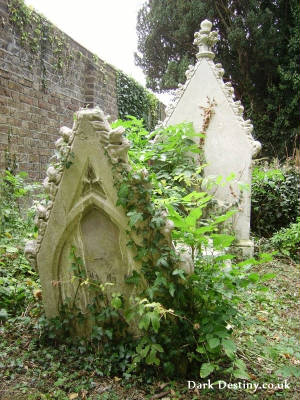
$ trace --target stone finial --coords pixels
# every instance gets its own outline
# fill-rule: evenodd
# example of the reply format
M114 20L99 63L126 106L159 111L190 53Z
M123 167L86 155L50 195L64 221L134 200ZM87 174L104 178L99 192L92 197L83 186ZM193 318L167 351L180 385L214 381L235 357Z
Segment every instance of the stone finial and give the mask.
M217 42L218 38L218 35L216 31L211 32L212 24L209 20L205 20L201 22L201 27L200 31L195 33L194 36L195 37L194 41L194 45L195 45L199 46L199 50L197 54L197 59L203 58L203 57L211 59L213 59L215 56L211 49L213 45Z

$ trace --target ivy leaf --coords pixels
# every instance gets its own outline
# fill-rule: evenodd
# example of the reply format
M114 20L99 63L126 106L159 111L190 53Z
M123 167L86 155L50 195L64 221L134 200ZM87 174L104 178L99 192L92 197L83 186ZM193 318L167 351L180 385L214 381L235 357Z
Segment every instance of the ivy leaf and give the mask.
M160 352L164 352L164 351L161 345L160 345L156 343L155 343L151 345L153 346L152 347L157 351Z
M134 317L135 319L135 312L131 310L125 310L124 313L125 318L127 322L130 322Z
M161 273L157 272L156 273L156 277L154 285L158 287L158 286L162 286L167 287L168 283L167 285L167 281L166 279Z
M160 360L156 357L157 352L155 348L154 349L152 345L151 350L147 358L146 359L146 363L149 365L153 364L158 365L160 364Z
M138 222L143 220L143 214L139 212L135 211L132 211L127 213L127 217L128 215L130 218L129 224L131 228L132 227L135 226L137 223Z
M184 274L185 273L184 270L180 269L175 269L172 273L172 275L177 276L175 275L179 275L181 279L186 280L186 278Z
M133 284L138 285L140 283L141 277L137 271L133 270L132 275L126 278L125 281L128 284Z
M203 378L207 377L208 376L214 371L215 367L215 365L211 363L203 363L200 370L200 377Z
M175 291L175 286L172 282L169 286L169 292L172 297L174 297Z
M118 199L116 204L117 206L120 205L124 207L126 206L128 198L129 191L129 187L126 183L122 183L118 191Z
M220 339L218 338L211 338L209 339L208 340L208 344L211 349L213 349L219 346L220 342Z
M116 296L111 299L111 303L112 307L118 310L119 309L122 307L122 301L120 297L118 296Z
M141 329L148 330L150 323L150 316L149 314L151 313L148 313L144 314L139 323L139 329Z
M204 346L198 346L196 349L197 352L201 354L205 354L206 350L205 350Z
M142 349L139 353L143 358L145 358L150 350L150 345L146 345L148 346L144 346L146 347Z
M169 265L167 260L163 257L161 257L157 260L156 265L157 266L161 266L168 267L168 265Z
M159 314L156 313L156 312L153 312L149 313L149 314L151 321L152 326L155 332L157 333L159 329L160 325L160 319Z
M113 335L112 332L112 330L108 329L104 331L107 337L111 340Z

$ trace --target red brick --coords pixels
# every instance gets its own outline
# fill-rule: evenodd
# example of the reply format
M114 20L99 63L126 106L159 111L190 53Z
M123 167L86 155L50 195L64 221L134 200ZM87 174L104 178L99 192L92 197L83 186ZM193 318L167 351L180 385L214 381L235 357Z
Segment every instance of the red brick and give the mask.
M22 121L17 119L13 119L11 122L11 124L12 126L21 128L22 126Z
M8 133L10 129L9 125L5 124L0 124L0 132Z
M17 83L13 81L9 81L8 84L8 88L18 92L22 92L22 88L23 90L22 86Z
M24 78L19 82L24 86L25 86L29 88L32 88L33 84L33 81L32 81L28 79Z
M3 124L4 122L4 124L8 122L8 116L0 113L0 123Z
M45 110L50 111L51 111L51 108L49 104L42 100L39 100L38 103L38 107Z
M11 90L7 89L8 88L2 87L0 85L0 95L6 97L11 97Z
M0 73L1 77L5 78L6 79L10 79L11 77L11 75L8 71L0 69Z

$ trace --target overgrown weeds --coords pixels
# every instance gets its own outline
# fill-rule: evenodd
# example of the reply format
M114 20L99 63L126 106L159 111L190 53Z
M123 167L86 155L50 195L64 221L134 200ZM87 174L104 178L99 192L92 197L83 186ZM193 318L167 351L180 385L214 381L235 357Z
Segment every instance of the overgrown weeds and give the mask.
M135 143L131 154L132 168L130 173L124 171L122 182L115 182L119 189L119 205L125 209L129 219L130 228L143 237L143 244L136 248L136 256L142 264L141 273L135 272L128 279L128 284L137 286L137 295L127 304L118 292L108 299L104 287L83 274L82 262L73 250L70 266L79 285L97 286L97 296L107 304L102 310L89 305L95 324L91 335L86 338L75 338L69 328L78 323L82 316L79 311L65 304L59 317L51 321L44 318L39 296L34 296L34 288L38 288L38 278L22 254L22 237L35 235L30 223L23 223L15 203L19 191L6 206L13 208L16 218L10 219L7 211L1 235L1 276L3 287L0 298L0 321L3 340L0 346L1 358L0 371L3 383L0 389L5 400L10 398L39 399L122 399L131 393L133 397L142 399L161 386L161 380L168 384L168 392L172 399L195 398L198 394L210 398L218 398L219 394L208 390L188 391L186 380L241 382L276 382L287 379L292 388L284 392L268 389L255 392L247 390L221 392L228 399L284 397L288 393L291 399L295 390L295 378L299 376L299 354L297 350L296 321L293 313L296 302L294 276L299 273L294 263L290 264L288 273L283 271L288 265L274 262L261 267L261 262L271 260L267 254L256 260L238 261L228 250L234 238L221 232L220 227L232 214L233 210L221 215L215 215L215 208L210 208L212 197L205 192L199 193L202 182L201 167L195 169L193 158L187 157L187 153L197 154L190 125L172 128L165 133L164 140L155 140L133 120L127 123L128 137ZM181 248L193 265L188 272L172 246L161 246L164 226L163 212L168 210L174 243ZM130 335L127 327L133 324L139 328L136 335ZM19 185L10 175L13 189ZM281 321L287 314L288 325ZM148 283L146 287L140 283L145 279ZM183 387L171 381L183 382ZM286 275L293 281L285 280Z
M39 185L33 184L25 184L26 173L22 173L15 175L8 171L6 171L0 178L0 299L1 319L5 320L10 316L20 315L26 311L26 306L30 307L30 301L33 301L33 290L38 288L38 278L36 273L28 263L23 254L25 239L34 236L33 212L32 208L26 211L22 207L22 200L26 201L29 195L33 193Z

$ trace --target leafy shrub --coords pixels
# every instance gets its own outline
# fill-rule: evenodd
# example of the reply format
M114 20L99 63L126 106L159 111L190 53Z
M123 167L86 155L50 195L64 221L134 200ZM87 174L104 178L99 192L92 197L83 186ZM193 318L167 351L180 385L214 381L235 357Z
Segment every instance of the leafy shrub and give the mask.
M232 327L240 324L243 319L238 308L244 288L256 285L262 289L263 282L273 276L262 276L251 271L250 265L254 265L270 257L264 255L260 261L250 260L242 262L234 262L234 255L226 254L226 250L233 241L234 237L220 233L220 225L234 214L234 210L229 211L224 215L211 215L207 212L205 220L202 215L212 200L212 196L200 190L202 182L201 169L191 154L199 155L200 151L193 139L200 134L195 133L191 124L181 124L156 131L150 135L143 130L139 136L136 119L132 119L127 125L127 137L135 140L130 155L132 169L130 173L125 171L119 191L119 204L123 206L132 222L138 220L142 223L132 223L131 228L139 235L147 229L150 233L142 245L136 247L137 257L142 263L142 273L148 284L131 303L130 309L126 311L127 321L136 320L142 334L138 341L131 369L137 372L149 365L156 366L158 373L168 376L189 375L199 375L203 378L213 373L227 373L239 378L247 376L245 364L237 357L237 349L232 337ZM173 241L188 251L193 259L195 268L190 274L185 271L185 266L178 264L178 257L171 248L160 246L161 238L156 229L162 227L161 209L167 209L175 228L172 232ZM150 196L155 207L145 207L145 197ZM204 249L219 251L218 255L204 255ZM136 272L130 280L138 285L139 277Z
M129 158L133 171L141 171L144 169L148 171L153 190L152 201L156 204L165 204L166 201L176 205L184 195L200 188L202 181L201 171L203 170L203 166L196 165L195 160L189 155L193 154L198 155L199 150L193 139L193 138L202 134L196 134L191 123L184 123L162 129L155 131L150 134L144 127L142 121L130 115L127 121L118 120L112 125L115 127L122 125L127 129L125 133L131 144L129 151ZM161 140L156 139L160 134Z
M21 173L14 175L6 170L0 178L0 308L2 312L6 317L19 314L24 312L24 305L34 300L33 293L33 289L38 288L37 275L33 270L25 258L23 252L24 242L26 238L33 236L33 214L31 210L27 216L22 216L22 210L20 206L20 200L25 201L28 194L33 192L37 188L37 184L25 184L26 173Z
M298 217L296 223L291 223L288 228L283 228L274 234L270 240L270 244L281 253L286 256L291 257L295 261L299 262L300 260L299 247L300 249L300 217Z
M299 201L300 179L299 172L291 166L284 166L277 168L273 168L267 165L263 167L255 167L253 172L252 187L251 222L251 228L253 233L260 236L269 237L282 228L286 227L291 223L296 222L296 219L299 214L300 205Z
M134 116L138 119L143 119L148 130L152 130L161 118L161 105L156 97L131 78L120 71L117 72L117 98L119 117L123 119L130 115Z

